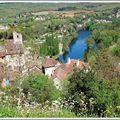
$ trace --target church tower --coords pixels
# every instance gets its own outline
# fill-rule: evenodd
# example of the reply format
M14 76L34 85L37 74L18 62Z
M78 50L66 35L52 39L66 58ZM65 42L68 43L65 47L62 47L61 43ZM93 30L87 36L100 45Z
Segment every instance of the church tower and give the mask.
M18 33L14 31L13 34L13 40L14 44L23 44L22 38L22 34Z

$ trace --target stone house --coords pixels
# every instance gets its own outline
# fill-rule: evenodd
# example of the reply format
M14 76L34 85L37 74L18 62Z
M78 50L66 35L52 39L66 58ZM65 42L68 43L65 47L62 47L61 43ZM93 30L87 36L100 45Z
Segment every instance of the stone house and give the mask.
M81 61L77 60L70 60L70 58L69 58L67 63L62 64L55 69L53 75L51 76L52 80L53 78L54 84L57 88L61 88L61 85L62 81L66 79L72 74L75 67L81 69L83 69L89 66L85 63Z
M13 39L5 40L4 42L4 46L1 46L0 49L0 58L3 58L7 56L8 55L23 54L23 48L22 35L20 33L14 32L13 33Z
M14 32L13 33L13 39L6 40L5 39L4 44L1 48L0 46L0 57L5 63L6 65L4 70L2 67L0 71L2 72L3 70L3 73L6 72L6 74L4 78L5 79L2 79L2 75L0 75L2 80L2 85L5 86L5 82L8 80L9 81L15 81L17 77L18 77L20 73L19 74L20 70L19 72L21 65L22 67L25 63L24 59L23 59L24 57L22 56L24 52L23 49L22 35L20 33Z
M35 61L27 61L25 65L26 66L26 70L25 70L24 74L30 72L40 74L44 73L42 71L42 66L40 65Z
M54 72L54 71L60 64L60 63L52 58L48 57L47 57L42 67L43 71L43 73L49 77L51 77Z

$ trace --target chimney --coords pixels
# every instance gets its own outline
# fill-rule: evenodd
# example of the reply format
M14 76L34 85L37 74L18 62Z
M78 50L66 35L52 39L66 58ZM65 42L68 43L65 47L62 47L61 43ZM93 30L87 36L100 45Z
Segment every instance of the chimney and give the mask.
M79 64L79 60L77 60L76 65L78 68Z
M68 57L67 62L67 64L70 64L71 60L70 57Z

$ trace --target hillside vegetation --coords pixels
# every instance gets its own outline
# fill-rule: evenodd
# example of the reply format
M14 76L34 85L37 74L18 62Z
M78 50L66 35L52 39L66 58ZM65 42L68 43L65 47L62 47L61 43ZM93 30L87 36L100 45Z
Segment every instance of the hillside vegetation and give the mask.
M42 4L34 3L18 3L9 3L5 4L0 4L0 25L6 25L10 28L7 30L0 30L0 45L2 46L6 39L12 39L12 31L16 31L22 33L23 39L24 47L29 48L33 56L36 55L44 59L47 55L58 60L59 52L59 44L61 43L63 46L62 51L63 53L67 52L70 44L76 37L78 31L83 30L90 30L91 35L88 40L88 48L84 60L91 66L87 69L74 69L73 73L66 79L61 81L62 85L61 89L57 89L54 84L53 80L43 74L29 73L26 76L18 78L14 85L15 86L8 86L5 88L1 88L0 95L0 117L50 117L48 118L57 117L120 117L120 74L118 74L119 71L115 71L116 67L120 62L120 17L116 18L116 14L120 8L120 4L98 4L64 3L46 3ZM59 16L55 14L41 15L32 15L31 12L48 11L52 11L54 10L63 11L67 11L90 10L94 10L95 14L86 13L88 14L83 13L71 17ZM93 47L96 46L96 49Z

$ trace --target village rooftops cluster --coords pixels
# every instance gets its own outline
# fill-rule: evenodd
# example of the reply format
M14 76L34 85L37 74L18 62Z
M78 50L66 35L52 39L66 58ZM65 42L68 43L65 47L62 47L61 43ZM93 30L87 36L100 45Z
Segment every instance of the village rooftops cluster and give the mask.
M25 75L29 73L27 72L33 72L41 74L42 73L42 69L41 69L42 67L40 65L41 62L33 58L33 57L28 49L23 47L22 36L20 33L14 32L13 33L13 39L6 40L4 41L4 45L0 47L0 82L3 88L5 85L6 87L6 81L10 81L8 82L7 83L14 84L16 80L20 77Z
M4 41L4 45L0 47L0 76L1 76L0 80L4 87L6 83L6 81L9 81L9 83L14 83L19 77L27 74L30 72L41 74L44 74L50 78L54 81L55 86L59 88L61 84L61 81L65 79L70 75L72 74L75 67L82 69L88 67L88 64L78 60L72 60L69 58L67 63L59 63L59 61L49 57L47 57L43 63L39 60L36 58L34 59L31 55L30 56L28 51L25 52L26 49L23 48L22 36L20 33L14 32L13 33L13 39L11 40L6 40Z
M20 33L14 32L13 33L13 39L5 40L4 39L4 43L3 46L0 46L0 81L3 87L4 85L5 87L5 82L9 80L12 82L10 83L14 82L15 82L15 81L20 75L20 69L19 71L20 68L16 66L18 66L18 62L19 62L16 58L18 57L15 57L19 54L23 54L23 50L22 35Z
M89 65L88 64L78 60L72 60L69 58L68 57L68 61L69 62L65 63L62 64L57 61L53 59L48 57L47 59L46 57L45 63L43 65L44 74L48 76L54 81L55 86L59 88L62 80L66 79L68 76L72 74L75 67L81 69L81 70L85 68L88 69L89 67Z

